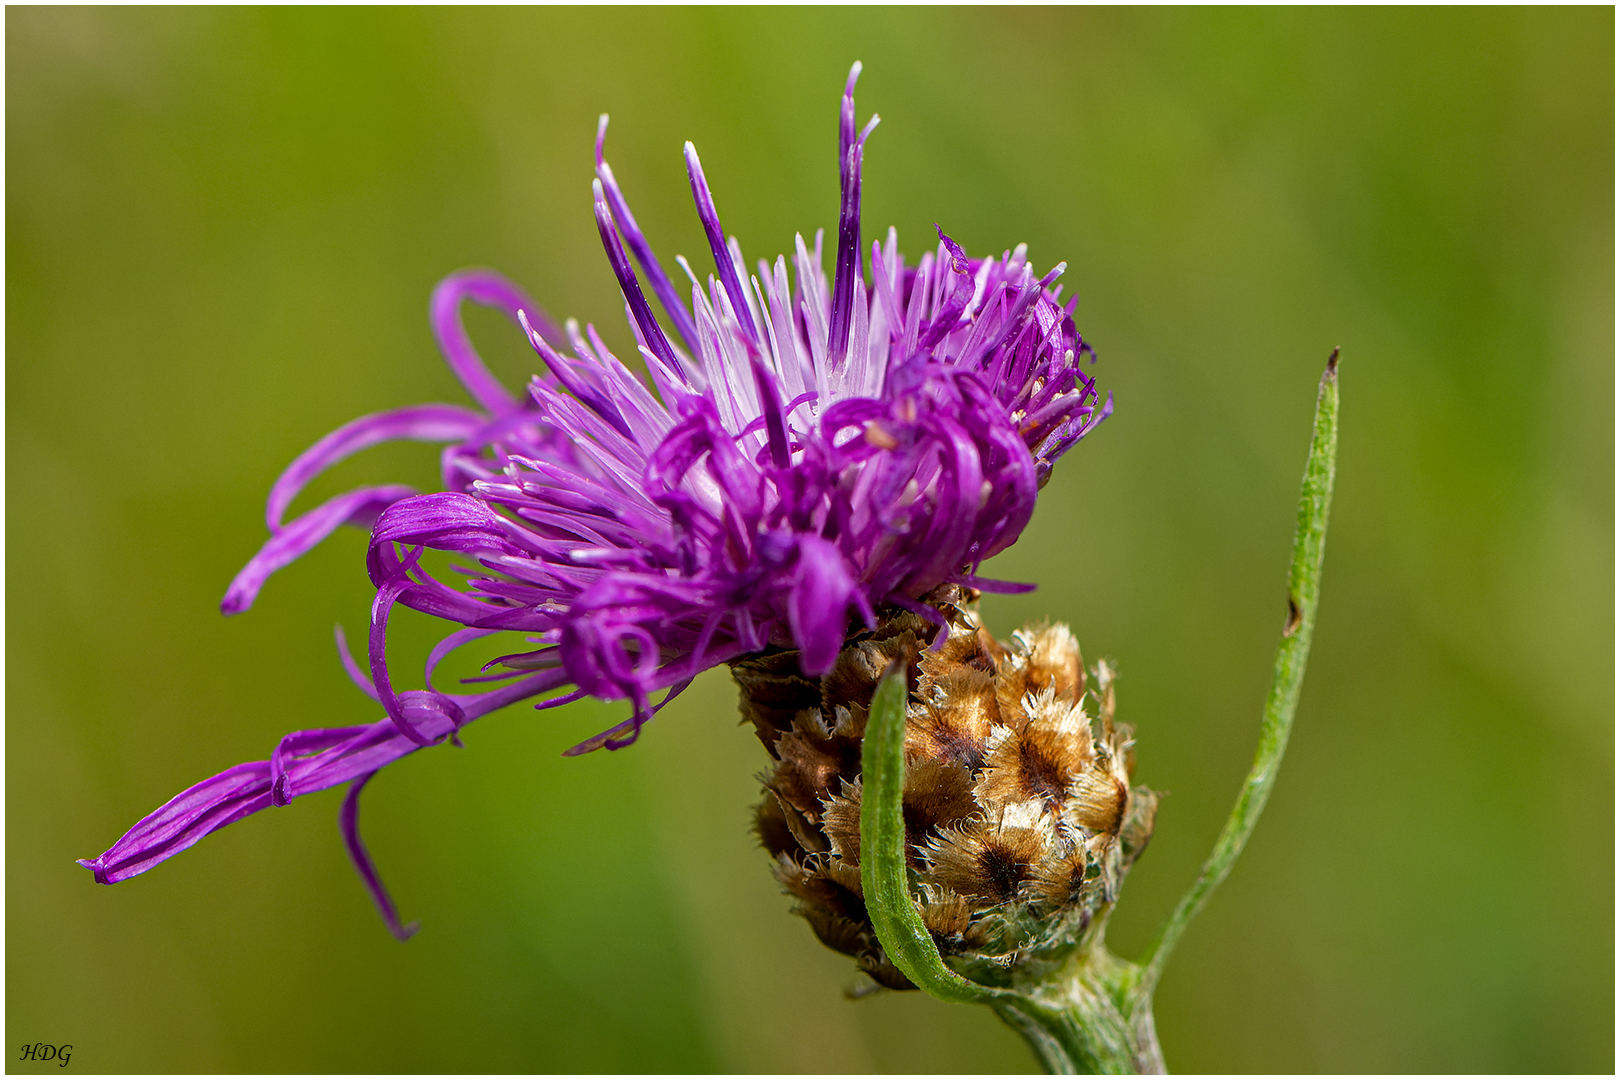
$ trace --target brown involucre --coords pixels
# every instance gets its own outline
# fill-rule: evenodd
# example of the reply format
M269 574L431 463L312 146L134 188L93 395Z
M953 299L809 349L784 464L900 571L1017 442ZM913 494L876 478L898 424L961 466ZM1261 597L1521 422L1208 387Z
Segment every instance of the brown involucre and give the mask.
M909 867L915 873L921 917L947 961L966 972L1001 969L1022 959L1073 947L1103 922L1125 872L1150 839L1158 795L1128 782L1134 765L1130 727L1114 723L1114 670L1100 661L1087 678L1074 637L1063 624L1025 626L1004 645L982 630L973 591L946 585L927 598L946 628L910 612L885 610L880 626L849 641L831 672L817 681L801 674L794 651L765 653L733 664L744 720L751 723L773 759L754 820L760 841L776 860L775 874L823 943L851 956L878 985L904 990L912 985L887 959L866 915L860 877L861 742L873 693L885 670L898 659L907 665L906 771L902 796Z

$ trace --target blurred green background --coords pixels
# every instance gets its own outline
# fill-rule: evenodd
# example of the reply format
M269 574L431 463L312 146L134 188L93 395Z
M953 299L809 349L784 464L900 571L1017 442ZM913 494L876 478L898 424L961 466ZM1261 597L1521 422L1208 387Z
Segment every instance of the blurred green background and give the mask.
M857 106L885 117L866 156L868 236L893 223L914 257L938 222L980 254L1027 241L1042 268L1061 259L1117 414L1061 464L1023 541L986 572L1043 583L1033 596L986 600L993 630L1046 614L1072 622L1085 651L1119 662L1123 714L1139 726L1138 778L1166 792L1154 846L1130 878L1110 940L1133 956L1194 874L1248 766L1282 612L1284 575L1317 375L1332 346L1344 348L1340 479L1315 652L1286 769L1251 847L1171 964L1157 1009L1167 1059L1177 1071L1612 1071L1614 1067L1613 10L95 10L10 8L6 14L7 1042L72 1043L80 1071L1021 1071L1034 1059L989 1013L902 994L846 1003L852 968L791 917L746 829L765 753L737 724L727 674L712 672L626 752L564 761L561 749L621 717L623 705L499 713L467 731L466 750L419 753L378 777L363 808L369 845L418 937L402 947L385 934L340 847L333 790L245 821L132 883L101 889L77 866L178 790L232 763L265 757L283 731L375 719L336 663L328 627L365 625L364 535L349 530L271 581L253 612L226 621L215 608L229 578L263 540L262 500L277 471L314 439L362 412L462 396L432 346L424 306L441 275L469 263L504 269L549 306L629 339L588 206L596 114L614 115L608 155L659 252L703 254L679 153L690 137L750 260L836 220L836 100L850 61L866 62ZM376 450L333 470L298 506L364 481L433 482L435 451L418 445ZM468 321L492 365L515 386L533 365L516 333L480 309ZM439 629L421 617L396 623L399 668L413 669Z

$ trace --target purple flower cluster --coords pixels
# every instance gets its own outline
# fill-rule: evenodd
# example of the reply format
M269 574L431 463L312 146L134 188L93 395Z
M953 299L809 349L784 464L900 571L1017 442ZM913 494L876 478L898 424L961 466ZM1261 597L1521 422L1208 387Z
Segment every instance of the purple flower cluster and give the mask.
M375 589L366 673L339 647L354 680L383 706L387 718L366 726L293 732L267 761L239 765L176 796L88 865L103 884L135 876L242 816L342 782L353 782L340 819L349 850L393 931L406 935L357 835L357 792L377 769L508 703L544 695L537 709L588 696L630 700L631 718L567 752L627 746L652 714L705 669L774 646L797 648L808 675L829 670L852 628L875 625L877 609L897 606L940 621L919 599L944 582L991 590L1023 588L977 578L977 566L1019 537L1054 461L1110 413L1079 361L1090 353L1053 285L1063 266L1037 277L1021 246L999 258L970 259L948 235L913 267L898 255L895 230L873 246L863 276L860 213L862 150L878 118L857 131L853 93L858 63L844 91L839 128L842 195L831 283L823 270L823 236L749 275L736 239L725 236L695 148L685 144L688 178L717 269L703 284L682 257L691 306L649 248L602 153L606 116L596 139L595 215L648 379L637 376L590 326L556 328L519 288L488 270L455 273L435 290L430 317L444 355L482 410L432 404L359 418L313 445L276 481L267 504L270 539L233 581L221 606L227 614L247 609L268 577L343 524L372 528L367 564ZM360 488L285 522L285 510L314 475L357 450L397 438L442 442L443 491L422 495L398 486ZM459 305L467 299L503 310L522 330L547 367L519 400L489 374L463 330ZM461 625L430 653L423 689L397 692L384 654L389 615L398 603ZM433 688L433 669L453 648L504 630L526 635L529 648L491 661L479 692L445 693ZM461 588L435 578L420 562L425 549L448 552L469 564ZM643 278L665 312L661 324L643 290Z

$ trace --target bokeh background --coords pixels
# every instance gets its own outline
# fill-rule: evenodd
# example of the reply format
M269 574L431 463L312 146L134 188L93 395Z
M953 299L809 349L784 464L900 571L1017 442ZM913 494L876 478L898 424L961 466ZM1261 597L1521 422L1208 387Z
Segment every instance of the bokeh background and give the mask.
M466 749L418 753L377 778L363 808L369 843L418 938L400 946L385 933L342 853L333 790L240 823L136 881L103 889L76 865L190 782L267 753L284 730L374 720L335 662L329 627L365 625L364 535L348 530L270 582L253 612L226 621L215 610L227 581L264 538L261 503L277 471L315 438L362 412L463 396L436 356L424 313L429 290L451 268L492 264L622 346L629 338L590 213L591 142L598 112L613 113L609 157L659 252L703 254L679 150L695 139L725 218L751 258L790 251L794 231L836 224L836 101L850 61L866 62L857 104L884 117L866 156L868 236L893 223L914 257L939 221L974 253L1027 241L1042 267L1062 259L1117 414L1061 464L1023 541L986 572L1042 582L1035 595L985 601L993 629L1050 613L1122 668L1122 711L1139 726L1138 778L1167 791L1153 848L1130 878L1110 939L1133 956L1194 874L1248 766L1282 612L1284 573L1318 373L1332 346L1343 347L1343 430L1322 612L1293 747L1255 841L1172 962L1157 1008L1167 1059L1177 1071L1612 1071L1614 1067L1613 460L1614 12L1587 10L95 10L10 8L6 14L6 1041L71 1043L81 1071L1024 1071L1034 1059L989 1013L902 994L845 1002L853 968L791 917L746 829L765 753L737 724L727 674L712 672L625 752L565 761L561 749L621 717L622 704L496 714L466 732ZM434 481L433 448L377 449L332 471L298 505L365 481ZM513 386L533 363L500 317L469 307L473 336ZM403 671L417 664L438 628L401 617L392 646Z

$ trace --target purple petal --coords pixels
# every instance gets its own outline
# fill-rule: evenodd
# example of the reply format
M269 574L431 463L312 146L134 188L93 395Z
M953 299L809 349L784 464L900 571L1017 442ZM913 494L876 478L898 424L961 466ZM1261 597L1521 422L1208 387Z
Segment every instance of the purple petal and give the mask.
M273 804L272 781L282 802L368 775L419 748L398 734L391 719L363 726L292 733L278 745L274 760L242 763L187 789L144 818L97 859L78 861L94 872L98 883L111 884L136 876L184 850L212 832ZM551 690L565 681L563 673L549 670L499 690L457 698L467 723L515 701ZM403 695L405 712L415 726L434 741L453 732L454 726L435 702L423 703L416 691ZM313 748L316 752L303 757L298 754Z
M719 278L735 310L738 321L752 343L756 345L760 343L759 333L753 321L749 304L743 291L736 267L719 221L711 190L706 180L694 145L689 140L685 145L684 150L693 197L719 273Z
M617 750L632 744L639 735L641 728L661 709L691 685L692 680L687 679L672 686L661 701L643 714L640 710L629 719L574 746L563 752L563 756L577 756L599 749Z
M352 781L342 804L339 817L340 831L354 867L361 877L386 925L396 939L403 942L415 934L419 928L419 923L414 921L408 925L401 924L396 907L381 879L359 833L358 820L359 796L365 785L374 776L374 772L359 777Z
M287 788L290 779L289 764L297 758L306 757L348 742L369 732L370 724L352 727L296 731L284 736L272 753L270 764L272 780L271 801L274 806L287 806L292 800Z
M828 367L839 367L847 354L856 289L861 274L860 253L861 166L865 140L877 123L876 116L858 137L855 130L854 88L863 67L858 60L852 67L847 82L840 112L840 154L841 188L839 232L828 346Z
M394 502L379 516L373 529L368 565L374 584L380 586L394 576L394 571L385 569L379 553L389 544L424 545L437 549L465 552L497 552L521 556L525 551L510 538L510 525L483 501L460 493L446 492L413 497Z
M832 544L818 537L804 536L798 541L798 559L788 599L788 614L794 640L801 650L800 666L807 675L818 677L830 671L844 645L849 625L848 613L861 594L849 572L841 552Z
M603 158L603 148L608 122L607 114L600 116L596 148L596 170L615 223L643 270L689 352L695 351L697 335L690 313L639 228L609 166Z
M402 486L387 486L358 489L333 498L284 526L270 538L234 578L220 604L221 611L228 615L240 613L251 606L264 583L272 573L294 561L311 549L340 525L347 523L362 527L368 526L389 506L417 494L414 488Z
M430 653L427 660L424 675L424 685L429 691L433 690L433 675L439 663L447 656L462 645L489 635L496 631L476 628L464 628L448 635L437 644Z
M489 371L471 344L460 316L460 304L465 298L499 309L516 324L519 312L527 313L531 324L556 341L561 337L539 306L524 290L496 272L482 269L468 269L451 274L437 286L430 301L430 320L434 333L447 362L473 398L492 413L502 415L520 409L520 402Z
M97 883L111 884L133 877L197 843L211 832L271 805L271 763L262 761L235 766L184 791L141 820L103 854L94 860L79 860L79 864L93 870Z
M598 180L593 182L595 212L599 233L611 265L638 329L648 346L663 364L674 373L683 373L683 368L651 310L630 263L612 219L612 213L606 202L602 182Z
M964 574L957 577L957 583L980 591L998 594L1021 594L1033 591L1038 587L1033 583L1023 583L987 578Z
M634 438L628 425L618 409L596 388L583 379L575 370L575 365L549 346L541 335L530 326L520 313L520 322L532 345L546 362L551 371L565 388L627 439Z
M348 644L346 635L341 625L335 623L334 628L335 642L340 661L351 681L365 694L375 702L380 702L377 692L370 679L354 658Z
M416 726L407 718L402 700L393 690L386 661L386 642L388 617L400 594L413 587L413 583L402 572L399 577L387 583L379 590L373 604L369 653L372 681L377 690L380 701L400 734L420 746L431 745L432 739L418 731ZM452 729L460 726L459 709L447 701L444 714L452 722Z
M457 406L429 404L364 416L347 424L321 439L301 454L281 475L272 487L266 506L266 523L273 534L281 529L286 508L309 481L329 466L365 448L389 441L406 440L437 442L456 442L471 438L486 422L479 414Z

